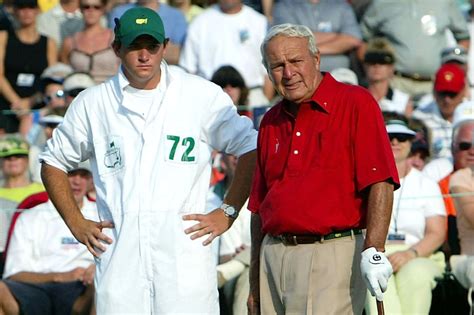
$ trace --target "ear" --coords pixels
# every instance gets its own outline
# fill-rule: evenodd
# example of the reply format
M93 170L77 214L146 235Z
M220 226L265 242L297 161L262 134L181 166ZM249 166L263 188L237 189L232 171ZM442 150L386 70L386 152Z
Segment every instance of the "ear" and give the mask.
M115 41L112 42L112 47L116 56L120 58L120 54L121 44L122 43Z

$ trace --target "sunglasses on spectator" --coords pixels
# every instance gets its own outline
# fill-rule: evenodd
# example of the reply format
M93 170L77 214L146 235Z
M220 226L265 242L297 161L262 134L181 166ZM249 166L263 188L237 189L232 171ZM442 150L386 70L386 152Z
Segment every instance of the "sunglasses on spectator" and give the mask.
M74 98L75 97L77 97L79 93L83 91L84 90L86 89L80 88L75 88L77 89L73 89L69 91L67 91L67 95Z
M45 96L44 98L44 102L47 103L51 102L53 98L64 98L65 96L65 94L63 90L58 90L57 92L50 95Z
M101 5L94 5L84 4L86 5L81 5L81 9L84 10L93 9L98 10L102 9L103 6Z
M459 152L460 151L465 151L470 150L473 145L471 142L460 142L458 145Z
M459 93L446 91L440 91L438 92L437 92L440 97L443 98L447 97L451 98L455 98Z
M390 141L394 140L392 139L397 139L398 142L405 142L409 140L413 139L414 136L413 135L398 133L392 133L388 134Z

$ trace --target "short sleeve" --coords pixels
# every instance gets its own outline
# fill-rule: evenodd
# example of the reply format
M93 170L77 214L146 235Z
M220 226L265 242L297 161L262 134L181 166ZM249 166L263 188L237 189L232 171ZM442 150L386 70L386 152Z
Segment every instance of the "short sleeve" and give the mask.
M371 185L378 182L387 181L395 184L395 188L399 188L399 181L392 151L390 145L383 118L378 104L368 92L359 88L357 94L353 98L359 100L354 113L353 136L353 148L355 160L355 165L356 187L359 192Z

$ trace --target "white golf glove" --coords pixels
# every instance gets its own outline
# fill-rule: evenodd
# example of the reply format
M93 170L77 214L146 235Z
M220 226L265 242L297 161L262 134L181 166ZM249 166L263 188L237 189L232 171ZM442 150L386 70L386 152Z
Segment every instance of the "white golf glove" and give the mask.
M388 281L393 272L391 264L386 257L384 253L377 251L374 247L370 247L365 250L361 253L361 270L362 276L372 296L375 296L378 301L383 301L383 294L386 290Z

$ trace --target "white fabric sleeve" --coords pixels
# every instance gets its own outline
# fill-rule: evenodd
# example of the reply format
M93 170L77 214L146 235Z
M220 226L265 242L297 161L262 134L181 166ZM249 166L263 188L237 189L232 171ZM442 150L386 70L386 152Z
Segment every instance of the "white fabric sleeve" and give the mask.
M76 167L79 162L86 160L90 157L92 147L89 140L89 125L87 119L86 107L84 95L80 94L71 104L68 109L63 122L54 130L52 138L48 140L44 151L39 156L39 161L60 169L66 172L71 169Z
M237 113L237 109L228 95L215 85L216 91L215 96L209 109L207 118L204 124L204 132L211 147L220 151L237 156L241 155L256 149L257 139L257 132L254 128L253 123L248 117L241 116Z
M26 271L35 272L35 262L36 260L34 254L35 246L34 239L34 227L35 221L38 221L33 212L35 208L32 208L21 214L17 220L11 237L7 254L3 278L7 278L19 272Z

